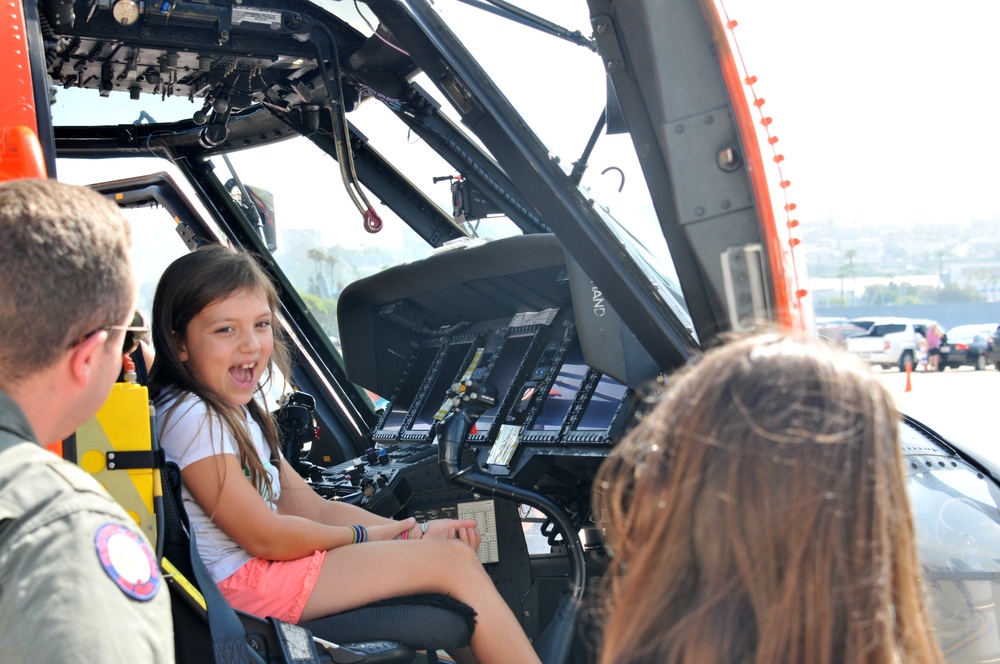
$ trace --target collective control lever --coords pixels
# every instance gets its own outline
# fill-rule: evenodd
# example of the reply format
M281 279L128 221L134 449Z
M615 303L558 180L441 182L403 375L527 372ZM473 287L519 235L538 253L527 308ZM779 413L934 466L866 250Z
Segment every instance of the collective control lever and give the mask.
M452 385L448 393L451 403L451 411L441 422L438 427L438 456L439 466L444 476L450 481L454 481L463 474L469 472L472 468L460 469L461 454L468 434L474 424L482 414L496 405L499 399L497 387L489 383L464 380Z

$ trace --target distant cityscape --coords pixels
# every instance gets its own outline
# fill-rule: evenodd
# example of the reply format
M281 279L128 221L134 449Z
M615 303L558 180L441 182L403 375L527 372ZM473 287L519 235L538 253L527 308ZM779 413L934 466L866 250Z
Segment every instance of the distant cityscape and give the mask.
M908 227L886 224L846 227L831 220L802 223L802 244L813 302L817 315L850 317L878 315L896 315L935 319L949 326L971 322L1000 320L1000 217L952 225L920 225ZM385 253L371 247L321 249L317 231L283 228L276 256L290 279L307 300L313 314L327 330L337 330L336 299L344 286L362 277L387 268ZM413 245L396 249L404 260L416 260L426 255L426 247Z
M1000 301L1000 217L958 224L900 226L879 224L845 227L830 220L802 223L802 236L811 293L816 307L834 307L933 304Z

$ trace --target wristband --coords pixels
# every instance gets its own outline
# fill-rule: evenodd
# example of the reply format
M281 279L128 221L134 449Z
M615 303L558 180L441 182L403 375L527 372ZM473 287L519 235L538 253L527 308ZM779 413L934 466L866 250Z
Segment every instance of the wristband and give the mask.
M409 535L409 528L408 530L403 532L401 538L403 540L407 540Z
M367 530L364 526L360 525L353 525L349 527L354 531L354 539L352 543L357 544L366 542L368 539L368 534Z
M429 526L429 522L420 522L421 535L421 539L423 539L428 530Z

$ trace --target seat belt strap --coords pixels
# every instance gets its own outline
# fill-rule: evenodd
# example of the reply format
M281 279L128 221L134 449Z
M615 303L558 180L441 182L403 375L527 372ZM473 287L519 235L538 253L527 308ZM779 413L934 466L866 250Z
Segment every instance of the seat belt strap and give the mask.
M247 642L244 627L232 607L222 595L209 573L197 550L194 529L189 528L189 545L191 562L196 581L205 600L214 655L215 664L264 664L263 659L252 650Z

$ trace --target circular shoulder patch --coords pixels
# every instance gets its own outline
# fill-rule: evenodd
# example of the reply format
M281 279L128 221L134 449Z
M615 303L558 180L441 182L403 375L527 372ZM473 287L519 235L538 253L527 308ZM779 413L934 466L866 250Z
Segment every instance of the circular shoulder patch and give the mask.
M138 600L145 601L155 596L160 586L161 578L153 553L146 541L123 525L112 523L107 523L99 528L95 536L95 545L101 564L109 576L124 593Z

